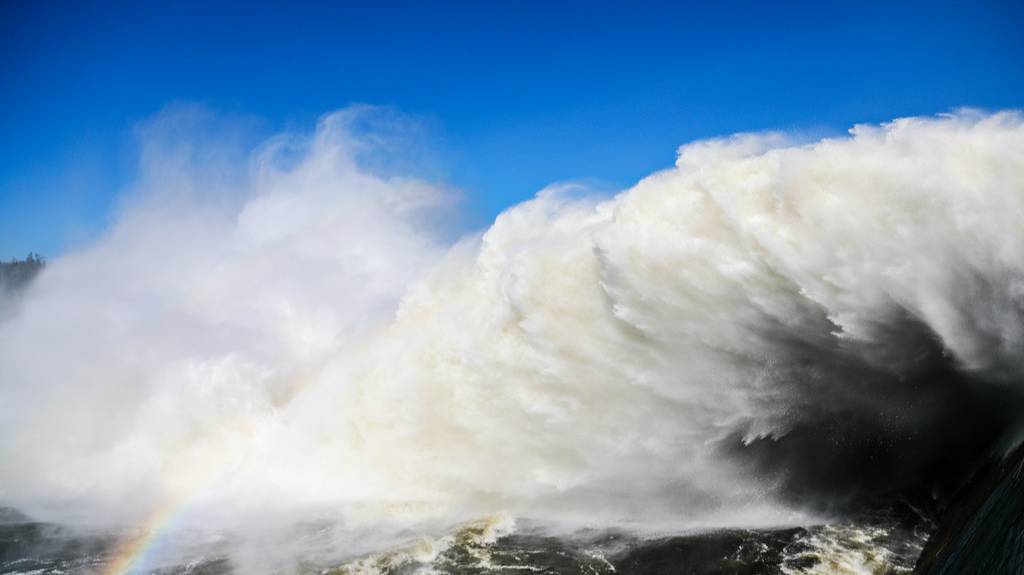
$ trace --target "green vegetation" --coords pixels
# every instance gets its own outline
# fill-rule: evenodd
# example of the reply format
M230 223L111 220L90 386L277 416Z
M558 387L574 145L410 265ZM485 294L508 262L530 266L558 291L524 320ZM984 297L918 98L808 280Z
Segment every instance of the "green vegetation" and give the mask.
M0 293L11 293L19 290L29 283L45 266L46 262L40 255L30 252L24 260L13 259L7 262L0 261Z

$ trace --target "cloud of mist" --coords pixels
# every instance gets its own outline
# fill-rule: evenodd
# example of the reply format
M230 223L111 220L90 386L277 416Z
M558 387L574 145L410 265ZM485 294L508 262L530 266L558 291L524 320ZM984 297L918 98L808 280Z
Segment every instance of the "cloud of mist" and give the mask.
M31 288L17 317L3 324L3 429L11 432L5 445L5 497L109 498L120 506L138 488L147 499L167 495L159 477L203 475L200 461L174 460L176 456L222 459L197 447L252 418L273 417L326 361L360 334L390 317L409 282L444 252L436 216L452 200L445 190L414 179L374 176L357 166L362 156L374 154L368 143L351 139L349 125L383 111L355 108L323 117L312 135L281 135L242 155L232 135L214 134L215 141L195 141L188 134L210 128L206 111L177 107L141 126L140 177L112 228L94 245L55 261Z
M500 215L491 228L453 242L443 221L456 196L445 187L395 173L388 147L366 118L380 111L357 107L325 116L311 135L280 135L250 149L191 139L195 110L167 113L140 130L143 150L138 184L110 230L93 245L51 263L0 332L0 500L39 512L138 517L171 500L211 516L245 518L255 509L293 513L325 509L355 530L366 522L405 524L428 517L454 521L502 511L538 519L629 524L752 525L795 521L810 499L896 493L917 486L942 467L953 473L1016 417L1024 365L1024 121L1019 114L973 112L855 127L848 136L796 146L777 135L745 135L684 145L676 165L607 200L552 188Z

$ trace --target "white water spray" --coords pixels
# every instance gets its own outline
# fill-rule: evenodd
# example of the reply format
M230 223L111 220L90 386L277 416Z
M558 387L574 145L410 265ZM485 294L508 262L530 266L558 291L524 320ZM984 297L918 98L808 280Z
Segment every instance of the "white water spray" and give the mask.
M994 386L1018 386L1024 361L1024 121L1018 113L966 113L858 127L847 137L790 147L780 136L751 135L684 145L677 164L609 200L583 199L553 188L503 213L489 230L450 245L435 223L451 197L439 186L365 169L368 136L355 136L350 126L364 112L350 110L325 117L309 139L276 138L253 153L241 177L229 177L181 145L147 147L136 198L96 244L51 263L0 330L0 501L31 510L86 510L135 517L168 500L184 501L223 517L253 509L332 509L349 521L459 520L504 511L516 516L586 523L753 525L792 521L790 505L777 497L779 478L753 472L728 452L846 409L870 419L885 411L872 399L878 384L900 385L934 343L960 370Z

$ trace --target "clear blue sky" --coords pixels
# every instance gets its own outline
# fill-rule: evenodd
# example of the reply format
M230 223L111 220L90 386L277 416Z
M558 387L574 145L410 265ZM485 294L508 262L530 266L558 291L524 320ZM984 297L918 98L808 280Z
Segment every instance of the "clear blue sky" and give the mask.
M856 122L879 122L898 116L944 112L963 105L991 108L1024 107L1024 1L909 2L573 2L334 2L330 3L138 1L100 2L0 1L0 258L23 255L31 249L52 257L92 236L107 223L113 199L133 174L133 126L172 101L198 102L218 112L263 118L268 130L311 126L318 115L354 102L391 105L432 125L449 182L468 191L468 208L481 222L556 180L590 178L618 187L672 163L677 145L697 138L762 129L841 131Z

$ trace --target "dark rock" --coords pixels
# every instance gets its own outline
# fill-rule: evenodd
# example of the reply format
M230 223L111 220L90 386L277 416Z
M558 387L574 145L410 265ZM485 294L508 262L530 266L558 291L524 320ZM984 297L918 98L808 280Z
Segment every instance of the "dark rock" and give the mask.
M1020 445L1006 457L991 460L977 471L970 482L963 487L942 515L937 529L930 538L917 564L914 575L1004 575L1024 573L1024 445Z

